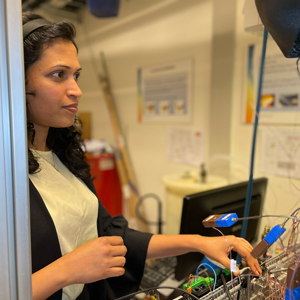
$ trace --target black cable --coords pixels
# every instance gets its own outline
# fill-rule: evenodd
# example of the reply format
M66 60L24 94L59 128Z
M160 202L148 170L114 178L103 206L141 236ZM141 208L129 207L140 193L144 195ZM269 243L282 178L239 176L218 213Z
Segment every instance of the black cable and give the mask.
M161 200L156 194L152 193L148 193L139 198L136 208L136 214L138 218L146 224L149 225L157 225L158 227L158 234L162 234L162 224L163 226L162 217L162 202ZM146 220L140 213L139 208L143 201L148 198L154 198L158 203L158 221L156 222Z
M161 287L155 287L140 291L126 295L116 299L117 300L124 300L142 293L146 293L146 294L152 291L155 292L155 290L164 289L171 289L182 292L183 293L187 294L194 299L196 299L198 300L199 298L192 294L182 289L173 287L163 286L159 286Z
M247 278L247 300L250 300L251 296L251 279L249 275Z
M232 300L233 300L227 285L223 271L221 271L220 275L224 289L224 291L229 299Z

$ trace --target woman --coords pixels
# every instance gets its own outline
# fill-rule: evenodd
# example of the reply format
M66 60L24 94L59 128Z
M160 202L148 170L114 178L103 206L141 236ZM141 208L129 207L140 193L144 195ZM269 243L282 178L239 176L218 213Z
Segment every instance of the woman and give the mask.
M250 254L252 247L247 241L229 235L226 240L222 237L204 237L196 235L153 235L128 229L126 220L120 216L112 218L96 197L88 165L81 149L82 143L80 128L76 115L79 100L82 94L77 84L81 71L77 56L77 48L74 41L75 31L73 25L62 22L51 23L34 14L24 12L23 18L25 75L28 128L28 141L32 258L32 287L33 299L113 299L134 291L138 288L143 272L145 260L182 254L193 251L199 251L218 261L229 268L228 245L246 259L253 272L258 275L261 271L257 262Z

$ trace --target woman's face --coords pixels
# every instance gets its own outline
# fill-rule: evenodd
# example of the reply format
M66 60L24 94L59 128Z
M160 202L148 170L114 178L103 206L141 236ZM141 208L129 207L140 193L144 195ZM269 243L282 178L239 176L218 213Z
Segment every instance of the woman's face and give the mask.
M27 77L26 93L33 93L33 95L27 94L26 98L28 111L28 120L34 124L35 130L42 130L51 127L61 128L70 126L73 124L77 109L78 103L82 93L78 86L77 81L81 71L81 68L78 61L76 48L70 41L58 40L44 50L39 60L34 63L28 70Z

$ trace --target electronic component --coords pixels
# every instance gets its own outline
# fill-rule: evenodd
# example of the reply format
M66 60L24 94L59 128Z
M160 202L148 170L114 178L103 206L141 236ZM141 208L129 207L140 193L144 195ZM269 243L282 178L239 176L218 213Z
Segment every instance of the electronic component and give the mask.
M217 299L220 300L226 300L227 298L227 296L225 292L224 293L224 288L222 285L213 291L208 293L200 298L198 299L205 300ZM232 281L228 281L227 284L228 291L231 295L233 299L236 299L238 291L241 289L240 279L236 278Z
M278 238L287 230L279 225L275 225L277 226L274 226L259 244L252 250L251 255L255 258L256 258L264 254L267 250L274 242L278 240Z
M251 255L255 258L257 258L265 254L270 246L264 239L257 245L256 245L254 249L252 250Z
M299 287L300 285L300 267L299 263L297 267L296 268L296 263L292 263L288 268L287 273L287 288L293 290Z
M287 277L286 292L285 299L287 300L291 298L292 299L300 299L300 265L296 263L292 263L288 268L287 273Z
M202 221L204 227L208 228L213 227L229 227L238 221L238 217L236 213L229 213L227 214L211 215Z
M186 291L190 286L193 289L201 285L205 286L206 288L208 285L209 284L210 285L214 283L214 279L210 277L203 278L199 277L201 278L195 278L195 279L192 284L191 283L188 287L188 284L187 283L183 285L183 287Z
M219 214L217 215L211 215L202 221L202 223L205 228L216 227L217 227L217 224L214 222L224 214Z
M276 241L277 241L280 236L287 230L279 225L275 225L270 231L264 238L264 239L268 244L272 244Z

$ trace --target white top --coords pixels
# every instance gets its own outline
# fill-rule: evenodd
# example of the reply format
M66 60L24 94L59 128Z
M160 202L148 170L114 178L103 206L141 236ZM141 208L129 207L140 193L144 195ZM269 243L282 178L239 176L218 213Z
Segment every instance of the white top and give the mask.
M98 199L81 180L74 176L60 160L55 154L50 151L42 151L32 150L33 154L37 158L41 171L35 174L30 174L29 177L39 192L54 222L58 236L62 255L66 254L84 244L98 237L97 229L98 205ZM72 300L79 296L83 289L84 284L74 284L63 288L62 300Z

